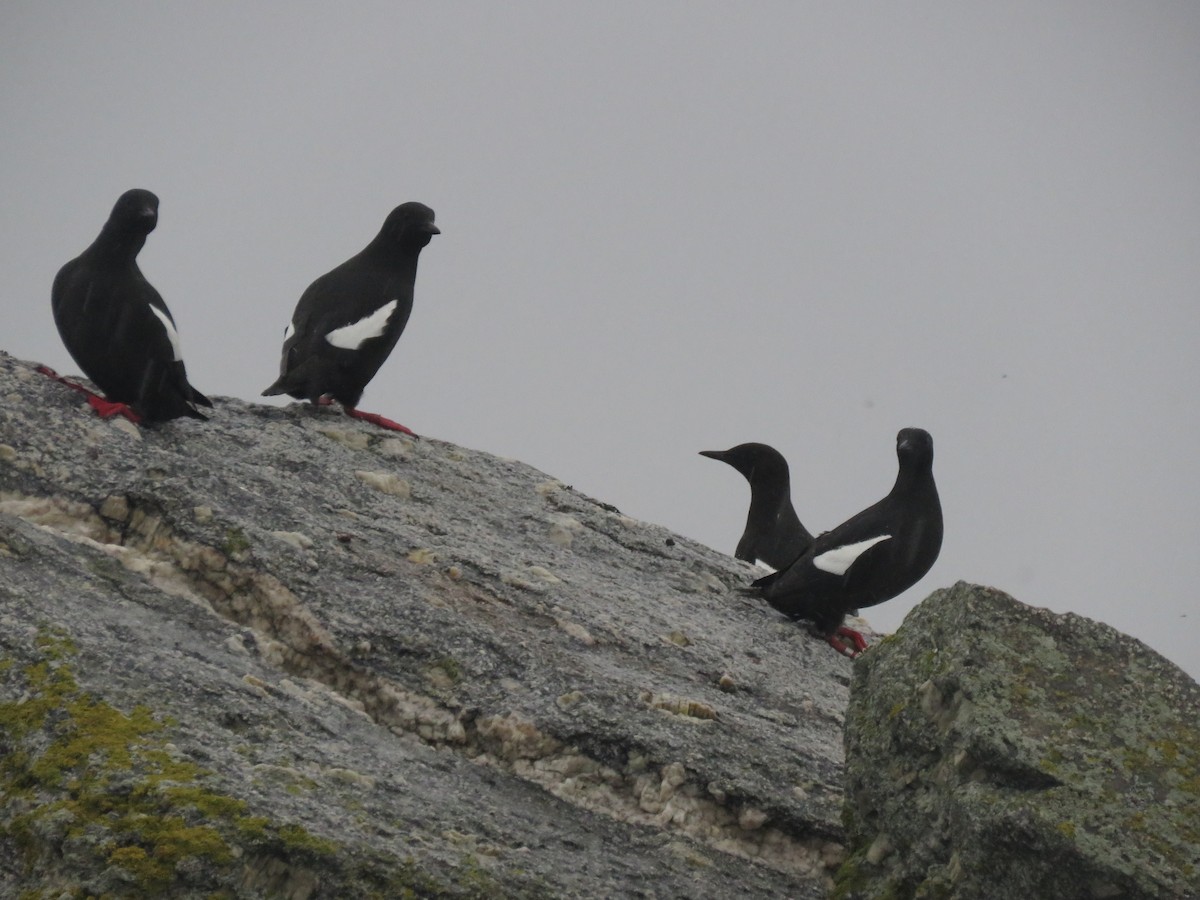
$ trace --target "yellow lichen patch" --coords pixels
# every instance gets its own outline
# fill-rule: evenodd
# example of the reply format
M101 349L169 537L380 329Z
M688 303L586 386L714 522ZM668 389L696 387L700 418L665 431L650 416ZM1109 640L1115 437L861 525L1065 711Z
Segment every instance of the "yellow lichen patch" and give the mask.
M562 547L569 547L573 542L575 535L583 531L584 527L578 519L566 514L559 513L551 516L548 535L551 542Z
M479 719L476 724L477 736L487 744L489 750L495 755L505 760L528 759L540 759L558 751L562 746L560 742L539 730L535 724L515 713L504 716L490 716Z
M662 694L645 691L638 697L641 701L652 708L662 710L673 714L700 720L714 720L718 718L716 710L703 702L692 700L669 694Z
M396 457L401 459L406 458L410 455L415 446L414 442L410 440L402 438L384 438L379 441L375 449L380 455Z
M756 808L747 806L742 809L738 817L738 824L743 830L750 831L761 829L768 819L767 814L763 811Z
M245 674L242 679L243 683L259 697L264 698L269 696L267 684L257 677L250 674Z
M586 697L583 693L576 690L560 695L555 701L557 706L561 709L565 710L573 707L579 704Z
M445 657L437 662L426 671L426 676L433 688L443 691L453 689L462 679L462 672L458 662L451 657Z
M528 570L530 574L548 583L561 583L561 580L546 568L538 565L531 565Z
M124 496L116 495L110 495L103 500L99 508L99 513L102 518L112 521L123 523L129 518L130 512L128 501Z
M370 439L367 434L361 431L351 431L331 428L327 429L318 429L318 433L352 450L366 450L370 444Z
M125 433L130 437L138 441L142 441L143 437L138 426L123 417L116 417L109 420L114 428Z
M596 642L595 638L591 635L585 627L575 622L561 618L556 618L555 621L557 626L573 638L586 646L594 646Z
M524 590L538 592L544 590L543 586L527 577L525 573L509 570L501 572L500 579L501 583Z
M415 548L407 554L407 559L414 564L427 564L432 563L435 559L435 555L433 551L427 548Z
M360 470L356 470L354 474L366 484L385 494L407 499L411 497L411 486L409 482L389 472L384 472Z
M272 536L285 543L302 550L312 549L314 545L313 539L307 535L299 532L291 531L278 530L271 532Z
M6 695L20 698L0 704L0 740L9 750L0 761L0 819L32 872L60 858L64 841L71 839L72 866L96 873L115 866L137 896L169 896L182 887L193 867L179 865L191 859L236 878L235 859L244 853L243 845L296 846L318 840L296 825L274 826L266 819L248 817L245 801L218 793L210 787L211 773L183 758L165 736L166 727L143 705L126 712L85 691L77 684L70 661L77 651L69 636L44 629L36 638L33 662L0 667Z
M323 770L323 774L329 779L343 784L368 790L373 790L378 782L375 776L364 774L351 769L340 767L333 767Z
M686 633L677 629L663 636L663 640L680 647L688 647L693 643Z
M43 528L74 537L85 537L98 542L113 542L118 539L116 533L100 518L92 507L84 503L56 497L33 497L7 492L0 492L0 511L23 519Z
M679 841L672 841L666 845L666 849L692 865L701 868L707 868L713 865L712 860L697 851L686 843Z

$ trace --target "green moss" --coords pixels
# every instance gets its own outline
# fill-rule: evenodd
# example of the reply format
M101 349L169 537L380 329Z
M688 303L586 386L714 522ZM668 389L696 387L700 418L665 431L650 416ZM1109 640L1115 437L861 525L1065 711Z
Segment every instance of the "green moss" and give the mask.
M222 549L226 556L233 557L241 556L248 552L252 545L242 528L234 526L227 529Z
M110 583L119 583L127 577L127 570L115 559L106 555L88 557L85 563L88 570L96 577Z
M830 900L843 900L872 886L873 880L866 870L866 861L865 852L859 851L848 856L839 868L834 877L834 887L830 895Z
M1058 831L1069 839L1073 840L1076 833L1076 828L1073 822L1067 821L1061 821L1056 826Z
M437 662L436 666L442 669L451 680L456 683L462 680L462 672L461 667L457 661L452 657L447 656Z
M259 888L268 894L275 886L269 872L291 870L317 872L330 895L393 898L553 897L554 892L535 880L509 871L502 882L471 856L434 874L418 862L356 846L351 851L302 827L252 814L246 801L213 790L214 774L170 751L170 722L143 705L124 712L82 689L71 667L77 650L67 634L45 630L37 635L35 659L27 663L0 657L0 698L20 698L0 704L0 852L17 859L25 870L24 883L13 886L11 893L27 900L85 900L92 897L208 896L214 900L236 897L247 870L269 873Z
M477 898L481 900L503 896L508 893L498 881L481 867L477 859L473 856L468 854L464 858L460 867L457 872L456 885L468 898Z
M1180 756L1178 746L1174 741L1168 740L1159 740L1151 743L1151 747L1157 751L1163 763L1169 766L1174 766L1177 762Z
M265 817L257 816L236 816L234 820L235 827L243 838L253 841L259 841L267 837L267 830L271 821Z
M332 856L337 853L338 845L331 841L316 837L300 826L288 824L279 827L277 834L286 847L302 850L315 855Z
M205 783L212 775L189 761L177 759L166 750L165 725L144 705L125 713L81 689L68 662L77 649L64 634L43 630L35 640L39 658L21 668L8 659L0 671L9 688L4 693L21 699L0 703L0 743L7 751L0 759L0 839L14 842L30 874L61 856L65 842L93 875L110 869L124 873L119 881L143 895L164 895L179 885L178 863L188 859L199 861L210 882L224 872L233 876L234 847L245 843L288 855L332 857L337 847L295 825L273 825L267 818L247 816L245 801L213 791Z
M830 895L830 900L845 900L854 896L869 897L873 900L911 900L914 896L911 890L905 890L895 881L891 879L881 880L864 879L857 886L850 883L835 882L834 890ZM919 897L926 898L923 893Z

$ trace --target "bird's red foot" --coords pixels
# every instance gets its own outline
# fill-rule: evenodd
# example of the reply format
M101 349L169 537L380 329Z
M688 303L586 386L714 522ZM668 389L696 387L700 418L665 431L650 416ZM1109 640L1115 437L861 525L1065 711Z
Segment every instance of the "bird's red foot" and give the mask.
M855 658L869 646L864 637L858 632L843 625L838 627L834 633L825 636L826 641L838 652L851 658ZM840 640L839 636L849 638L854 645L853 649Z
M141 421L141 416L125 403L111 401L93 392L82 385L61 376L55 371L44 365L38 365L35 370L41 374L51 378L84 395L87 399L88 404L95 410L100 417L105 419L120 415L138 425Z
M135 424L140 424L141 416L125 403L110 401L88 391L87 401L102 419L107 419L118 415L123 417Z
M345 413L350 417L366 421L388 430L398 431L416 438L419 436L406 427L392 420L386 418L378 414L363 412L351 407L344 407Z

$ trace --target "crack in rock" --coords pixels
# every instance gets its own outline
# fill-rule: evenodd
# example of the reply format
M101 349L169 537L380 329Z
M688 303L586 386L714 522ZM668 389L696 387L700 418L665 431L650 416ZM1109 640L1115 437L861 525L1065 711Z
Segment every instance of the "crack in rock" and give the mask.
M820 835L798 836L772 826L766 811L737 803L714 786L699 783L681 761L658 766L634 754L621 767L610 766L546 733L516 712L486 715L450 710L431 697L408 689L353 662L299 598L277 578L244 564L245 552L234 539L226 543L227 552L180 537L154 506L127 497L109 496L94 505L62 497L29 496L0 492L0 510L68 539L99 550L165 592L188 599L254 632L258 652L268 664L331 692L336 699L399 736L411 736L433 746L454 750L475 762L529 781L567 802L620 821L671 831L699 841L713 850L755 860L784 872L822 879L843 861L843 845ZM648 707L705 725L717 717L707 704L671 695L645 692L639 700ZM585 644L590 636L579 626L561 620L556 623ZM280 872L261 874L274 884Z

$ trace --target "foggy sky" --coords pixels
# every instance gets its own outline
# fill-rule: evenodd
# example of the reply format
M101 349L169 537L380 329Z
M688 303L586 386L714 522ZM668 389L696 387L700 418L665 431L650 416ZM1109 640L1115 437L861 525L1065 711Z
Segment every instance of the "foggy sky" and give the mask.
M1200 675L1198 412L1200 311L1200 5L1193 3L435 3L74 4L0 2L0 286L5 314L0 349L74 373L50 317L50 285L57 268L92 241L121 191L144 186L161 196L160 218L138 262L174 312L191 380L203 393L253 399L275 378L283 329L301 292L316 277L364 247L396 204L415 199L434 207L441 233L422 254L409 329L361 402L427 435L521 459L631 514L731 553L743 526L749 490L734 470L695 454L753 440L771 443L791 461L795 506L811 531L827 530L887 493L895 476L895 431L916 425L932 432L947 531L939 562L913 590L867 614L886 630L933 589L963 579L993 585L1028 603L1105 620Z

